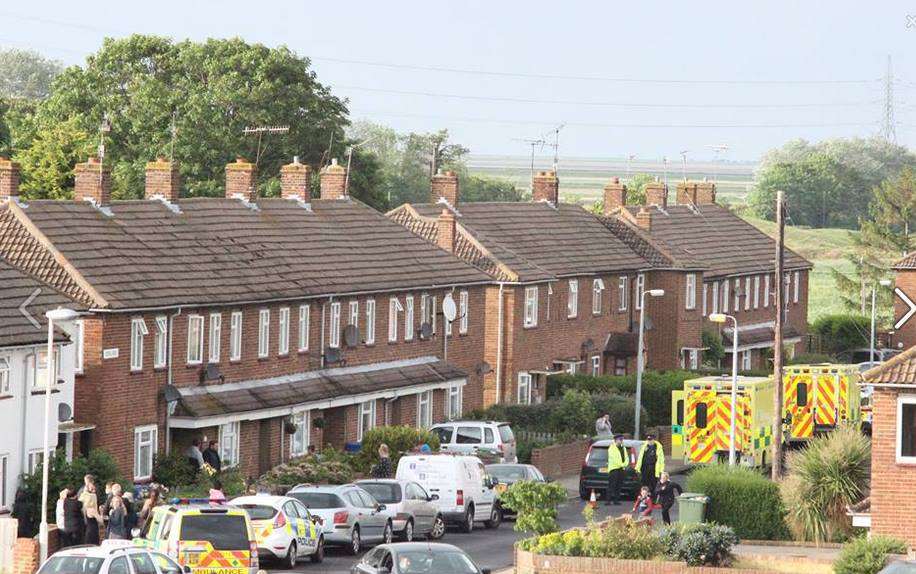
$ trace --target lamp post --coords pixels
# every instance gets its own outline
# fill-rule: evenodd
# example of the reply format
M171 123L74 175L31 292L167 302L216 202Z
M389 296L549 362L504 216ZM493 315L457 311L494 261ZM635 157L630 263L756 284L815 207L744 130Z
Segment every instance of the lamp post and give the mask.
M729 446L729 465L733 467L736 463L736 420L737 398L738 374L738 327L737 320L734 316L721 313L715 313L708 316L711 322L723 324L728 320L731 320L733 324L732 367L731 404Z
M875 359L876 319L876 297L877 285L873 285L871 295L871 314L870 337L870 367L874 365ZM891 280L880 280L878 284L883 287L889 287L891 284Z
M52 385L56 380L55 364L53 355L54 345L54 322L59 323L76 319L80 315L76 311L64 308L58 308L45 313L48 323L48 335L46 356L47 360L47 370L45 394L45 415L42 468L42 492L41 517L39 533L40 559L42 563L47 559L48 551L48 523L47 514L49 481L50 449L49 445L51 418L51 399Z
M653 297L661 297L666 292L662 289L656 289L646 290L644 289L640 295L639 299L640 307L640 315L638 333L637 377L636 382L635 413L634 422L635 420L634 439L639 440L640 436L641 387L642 383L642 376L644 368L644 332L645 328L644 324L645 314L645 297L647 293Z

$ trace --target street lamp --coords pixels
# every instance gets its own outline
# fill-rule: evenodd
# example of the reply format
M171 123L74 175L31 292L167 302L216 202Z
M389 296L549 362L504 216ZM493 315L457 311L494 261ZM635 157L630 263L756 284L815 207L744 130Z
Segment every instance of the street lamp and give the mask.
M666 293L663 289L642 290L639 301L640 305L640 314L638 336L637 375L636 384L635 411L635 420L634 439L639 441L640 435L641 386L642 384L642 376L644 368L644 334L645 296L648 294L653 297L661 297Z
M873 366L875 360L876 316L876 297L877 285L873 285L871 296L871 315L870 338L870 367ZM879 280L879 285L883 287L889 287L891 284L891 280Z
M60 323L75 320L80 314L72 309L59 308L46 312L45 316L48 320L47 361L47 370L45 394L45 414L42 473L42 495L40 528L39 532L40 554L40 562L43 563L48 554L48 521L47 516L49 481L49 467L50 463L49 448L51 416L51 400L52 384L56 379L55 364L53 355L54 339L54 322Z
M721 313L713 313L708 317L711 322L723 324L728 320L731 320L733 324L732 374L731 397L731 409L729 459L729 465L733 467L736 463L736 446L735 442L736 434L736 418L738 375L738 327L737 320L734 316Z

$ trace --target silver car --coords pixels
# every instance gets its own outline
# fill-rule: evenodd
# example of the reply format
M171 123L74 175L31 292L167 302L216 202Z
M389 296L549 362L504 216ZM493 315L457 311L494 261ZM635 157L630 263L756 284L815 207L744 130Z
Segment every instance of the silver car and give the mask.
M320 517L325 544L345 546L352 555L358 554L366 543L390 543L393 537L393 527L392 520L384 505L375 500L371 494L354 484L321 486L299 485L290 490L286 495L300 501L307 507L311 514Z
M441 539L445 533L445 523L434 501L439 499L437 494L430 494L418 483L410 480L396 479L366 479L355 483L371 494L378 501L386 505L386 512L392 517L394 533L407 543L418 537L426 537L432 540Z

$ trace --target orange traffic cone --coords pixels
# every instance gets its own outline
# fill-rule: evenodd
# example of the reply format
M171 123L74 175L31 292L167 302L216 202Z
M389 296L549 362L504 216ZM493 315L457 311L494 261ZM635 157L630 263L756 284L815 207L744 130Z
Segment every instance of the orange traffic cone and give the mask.
M594 509L597 508L597 501L596 494L594 489L591 489L591 492L589 502L589 506Z

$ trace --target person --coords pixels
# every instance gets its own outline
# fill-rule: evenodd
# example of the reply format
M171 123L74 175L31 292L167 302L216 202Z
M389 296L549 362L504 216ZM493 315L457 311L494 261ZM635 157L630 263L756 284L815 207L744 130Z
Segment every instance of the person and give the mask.
M669 473L663 472L660 477L654 493L656 502L661 506L663 522L667 525L671 525L670 510L674 504L676 495L682 494L683 490L680 485L671 481Z
M654 492L658 479L665 468L665 458L662 445L656 439L654 434L650 433L646 435L646 440L641 447L637 460L636 468L641 476L641 484L647 486L651 492Z
M392 468L388 444L382 443L378 449L379 461L373 468L371 474L372 478L390 478L392 475Z
M58 500L55 507L55 521L58 531L61 547L67 546L66 535L66 529L64 507L64 503L68 494L68 489L66 488L60 491Z
M107 529L107 538L111 540L128 540L129 532L127 525L127 512L122 496L115 495L111 497L108 517L109 517Z
M77 497L81 496L86 489L89 484L95 484L95 476L91 474L85 474L83 478L83 485L79 489L77 493Z
M415 446L412 452L423 454L429 454L432 452L431 448L428 443L424 442L421 438Z
M650 518L653 510L653 505L651 492L647 486L642 486L639 493L634 502L633 511L636 515L636 518Z
M218 450L216 440L209 440L207 447L202 454L202 460L216 471L219 472L221 469L221 459Z
M602 437L611 436L613 435L611 422L610 421L610 417L608 413L605 413L596 420L595 425L595 431L597 436Z
M129 491L123 494L123 500L126 512L126 526L128 534L132 537L132 531L139 526L139 518L134 499L134 493Z
M107 521L113 498L122 496L123 490L120 484L113 482L107 482L105 488L106 496L105 501L100 510L102 515L103 519Z
M202 441L198 438L194 438L191 444L186 451L186 455L188 459L189 464L193 467L195 471L199 471L204 463L204 461L200 447Z
M100 541L99 529L101 518L98 505L98 498L96 490L96 486L94 480L87 483L79 499L82 505L83 514L85 522L83 543L94 545L98 545Z
M213 482L213 487L209 491L209 499L211 503L217 503L221 504L225 503L227 499L222 489L222 485L220 480L216 479Z
M628 466L629 459L626 448L623 444L623 434L618 434L614 436L614 441L608 448L608 486L606 496L606 505L620 505L620 492L623 481L625 470Z
M85 521L83 514L82 505L77 498L77 489L69 488L63 505L64 519L64 537L66 546L71 546L82 544L84 539Z
M138 515L138 527L142 528L151 515L152 513L152 509L156 507L160 502L161 495L159 487L155 485L151 487Z

